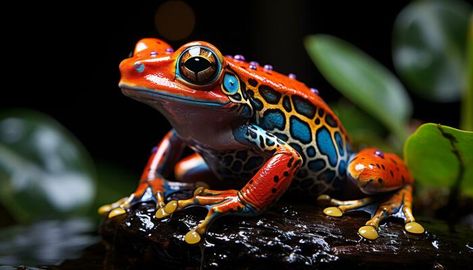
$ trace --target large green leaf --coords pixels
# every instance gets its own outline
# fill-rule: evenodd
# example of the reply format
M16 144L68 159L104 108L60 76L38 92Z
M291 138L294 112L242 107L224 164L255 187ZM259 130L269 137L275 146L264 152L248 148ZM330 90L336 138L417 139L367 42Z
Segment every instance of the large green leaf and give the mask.
M395 21L393 35L393 55L395 68L408 87L423 97L434 101L445 102L458 100L465 83L466 76L465 65L465 57L466 39L468 22L472 9L470 5L464 2L451 0L445 1L434 0L432 1L414 1L403 10Z
M11 214L20 221L28 221L46 218L54 218L82 214L86 213L92 202L95 194L94 171L90 157L77 140L55 121L45 115L30 111L11 111L0 114L0 201Z
M406 142L404 150L404 158L416 181L424 186L437 187L450 187L456 183L460 183L461 190L467 194L473 195L473 132L464 131L436 124L429 123L421 126L409 138Z
M341 92L354 103L378 119L402 141L407 135L407 122L411 115L412 109L411 101L402 85L394 75L383 66L367 55L352 45L335 37L326 35L314 35L306 38L305 43L306 48L314 62L324 76L335 88Z

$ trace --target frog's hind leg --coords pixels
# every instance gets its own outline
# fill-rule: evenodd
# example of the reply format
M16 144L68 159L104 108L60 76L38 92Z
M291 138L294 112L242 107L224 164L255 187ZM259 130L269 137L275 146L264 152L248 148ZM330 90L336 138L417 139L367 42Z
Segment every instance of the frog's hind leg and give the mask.
M379 237L377 231L379 227L380 222L391 215L395 214L397 212L402 208L402 212L404 217L405 225L405 230L411 233L420 234L424 232L424 228L419 223L415 222L415 219L412 213L412 185L407 185L402 188L390 196L384 201L381 202L372 218L366 222L365 226L360 227L358 231L360 235L368 239L374 240Z
M413 179L402 161L397 155L389 153L384 153L377 149L371 148L362 151L355 156L350 162L348 168L348 178L356 183L358 187L362 192L371 196L359 200L343 201L333 199L326 195L320 195L319 200L326 201L335 206L324 209L324 213L330 216L342 216L345 211L360 208L373 202L379 203L376 212L358 231L362 237L373 240L378 237L378 231L380 222L386 218L401 211L405 222L405 230L411 233L419 234L424 232L424 228L420 224L416 223L412 211L412 187Z

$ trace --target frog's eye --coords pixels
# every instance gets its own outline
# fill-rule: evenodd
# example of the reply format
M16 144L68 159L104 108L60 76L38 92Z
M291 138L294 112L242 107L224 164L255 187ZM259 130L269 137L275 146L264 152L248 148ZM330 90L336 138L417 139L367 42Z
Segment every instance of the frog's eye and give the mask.
M182 78L190 83L198 85L205 85L215 81L220 71L220 67L221 65L216 55L213 51L206 47L200 46L193 46L183 51L178 60L177 65L177 70L179 74Z

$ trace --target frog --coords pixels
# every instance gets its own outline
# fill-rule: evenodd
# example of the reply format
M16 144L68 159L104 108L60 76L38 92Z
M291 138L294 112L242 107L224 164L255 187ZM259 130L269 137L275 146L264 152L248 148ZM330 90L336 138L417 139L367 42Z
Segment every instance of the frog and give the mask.
M412 210L412 192L414 179L404 161L397 155L372 147L354 151L346 130L337 116L321 97L319 91L299 81L294 74L285 75L275 71L271 65L261 65L254 61L247 61L243 55L223 55L216 46L204 41L189 42L175 51L166 41L155 38L144 38L137 43L130 57L123 60L119 66L121 76L119 87L123 94L158 110L173 127L153 150L135 191L128 196L99 208L99 213L111 218L125 214L137 203L151 202L156 204L155 219L172 218L172 214L193 206L207 208L207 215L183 237L186 243L199 244L213 220L225 215L254 216L261 214L288 192L307 199L314 203L325 203L324 213L331 218L340 218L347 212L361 209L374 204L376 208L365 224L357 230L363 238L374 240L379 237L380 223L390 216L402 217L406 232L420 235L426 230L415 220ZM189 198L167 199L169 193L190 188ZM229 188L212 189L208 183L227 183ZM183 157L184 149L190 149L193 154Z

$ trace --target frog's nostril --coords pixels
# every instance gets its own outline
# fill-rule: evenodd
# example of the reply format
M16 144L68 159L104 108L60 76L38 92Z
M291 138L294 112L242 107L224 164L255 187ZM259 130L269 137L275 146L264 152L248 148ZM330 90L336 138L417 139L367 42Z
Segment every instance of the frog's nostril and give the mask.
M137 61L134 65L135 70L140 73L142 73L144 71L145 67L143 63L138 62Z

